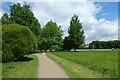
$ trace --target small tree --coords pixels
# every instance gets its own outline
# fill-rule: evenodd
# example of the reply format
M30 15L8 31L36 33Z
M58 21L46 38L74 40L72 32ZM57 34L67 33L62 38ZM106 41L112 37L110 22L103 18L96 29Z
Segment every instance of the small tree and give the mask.
M74 15L71 20L70 23L70 27L68 29L69 36L68 37L73 41L73 45L72 45L75 52L76 50L76 49L80 47L80 46L84 44L84 38L85 38L84 34L84 30L82 28L82 23L80 23L80 20L79 20L77 15Z

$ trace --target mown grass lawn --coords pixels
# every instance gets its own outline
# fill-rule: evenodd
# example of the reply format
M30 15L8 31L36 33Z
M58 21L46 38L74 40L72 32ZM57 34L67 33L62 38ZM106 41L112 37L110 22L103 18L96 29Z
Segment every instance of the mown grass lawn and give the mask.
M51 52L53 55L61 58L64 59L62 62L59 61L59 59L55 59L55 58L54 56L54 60L60 63L60 64L64 63L64 60L67 60L72 62L67 65L70 65L73 63L75 63L79 65L78 67L82 65L83 66L87 68L95 71L99 73L101 73L110 77L118 77L118 51L81 51L79 52ZM83 76L81 76L82 74L78 76L75 76L81 71L77 71L80 69L76 70L76 75L72 75L74 76L70 75L70 77L85 77L85 75ZM88 76L86 73L86 77L89 77L91 76ZM50 54L46 54L49 56L50 58ZM68 64L67 63L63 65L62 66L66 65ZM69 71L68 73L68 75L70 71L68 69L67 72L68 71ZM67 68L71 67L69 66L67 66ZM84 70L83 73L84 74L85 74ZM53 59L52 55L51 58ZM71 70L72 73L72 68ZM64 66L63 68L65 68ZM74 73L75 74L75 70ZM103 77L105 77L104 75Z
M32 54L28 55L27 54L27 59L23 61L12 62L4 63L2 65L2 78L36 78L37 74L38 62L37 56Z

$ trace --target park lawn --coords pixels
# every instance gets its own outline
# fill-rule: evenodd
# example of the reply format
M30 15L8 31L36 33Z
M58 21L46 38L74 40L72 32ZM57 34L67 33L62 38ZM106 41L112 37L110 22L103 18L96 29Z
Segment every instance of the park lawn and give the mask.
M27 58L30 60L22 61L13 62L3 63L2 66L2 78L36 78L37 74L38 62L37 56L32 54L28 55L27 54Z
M69 66L73 64L73 63L79 65L78 67L81 66L83 66L87 68L95 71L102 74L107 75L105 76L102 75L101 77L114 77L112 78L118 77L118 52L116 51L81 51L79 52L51 52L54 56L56 56L62 59L65 59L61 62L60 63L59 59L55 59L55 57L54 58L55 61L58 62L64 66L63 68L65 69L65 66L64 65L70 65L66 67L68 68L71 67L71 68L73 67ZM80 76L78 75L79 76L73 75L74 76L70 75L69 74L71 73L69 73L70 71L69 70L65 70L69 72L68 73L69 76L71 77L85 77L85 73L84 75L85 72L83 72ZM64 60L71 61L71 63L67 64L67 62L64 64L63 64L64 62ZM77 69L79 70L76 70L76 74L80 72L82 70ZM46 54L50 57L52 55L50 54ZM86 77L89 77L91 76L88 76L86 73ZM53 60L53 56L51 57ZM95 77L99 77L101 76L97 76ZM72 73L72 68L71 70ZM75 70L74 73L75 75ZM92 77L94 77L93 75ZM74 71L74 68L73 69Z

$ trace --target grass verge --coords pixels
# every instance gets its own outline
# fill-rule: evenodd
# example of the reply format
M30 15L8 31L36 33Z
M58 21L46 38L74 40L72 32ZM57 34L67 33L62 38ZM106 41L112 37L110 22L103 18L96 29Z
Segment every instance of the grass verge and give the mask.
M54 60L56 63L62 67L70 78L111 78L109 76L102 74L101 73L87 68L83 66L73 62L60 57L54 55L50 53L45 54L50 58Z
M37 74L38 62L37 56L32 54L28 55L27 54L28 59L24 61L11 62L5 63L2 64L2 78L36 78Z

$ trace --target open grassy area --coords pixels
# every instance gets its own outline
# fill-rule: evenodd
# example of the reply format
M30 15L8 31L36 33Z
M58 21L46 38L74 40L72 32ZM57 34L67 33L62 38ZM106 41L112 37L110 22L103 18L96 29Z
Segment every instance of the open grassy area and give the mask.
M26 60L22 61L13 62L3 63L2 66L2 77L5 78L36 78L37 74L38 62L37 56L32 54L26 56L28 57L24 59Z
M75 63L79 65L80 67L81 65L84 66L89 69L96 71L105 75L107 75L111 77L117 77L118 75L118 52L116 51L81 51L79 52L51 52L52 54L63 59L64 59L61 63L61 65L64 61L65 60L72 61L70 62ZM54 57L54 60L58 62L59 59L55 59ZM79 70L76 70L76 74L78 71ZM68 65L71 65L71 63L69 63ZM67 65L67 64L67 63L65 64L63 65ZM78 76L76 77L80 77L82 76ZM70 66L66 67L68 68ZM53 57L51 57L52 58L53 60ZM65 68L64 66L63 68Z

